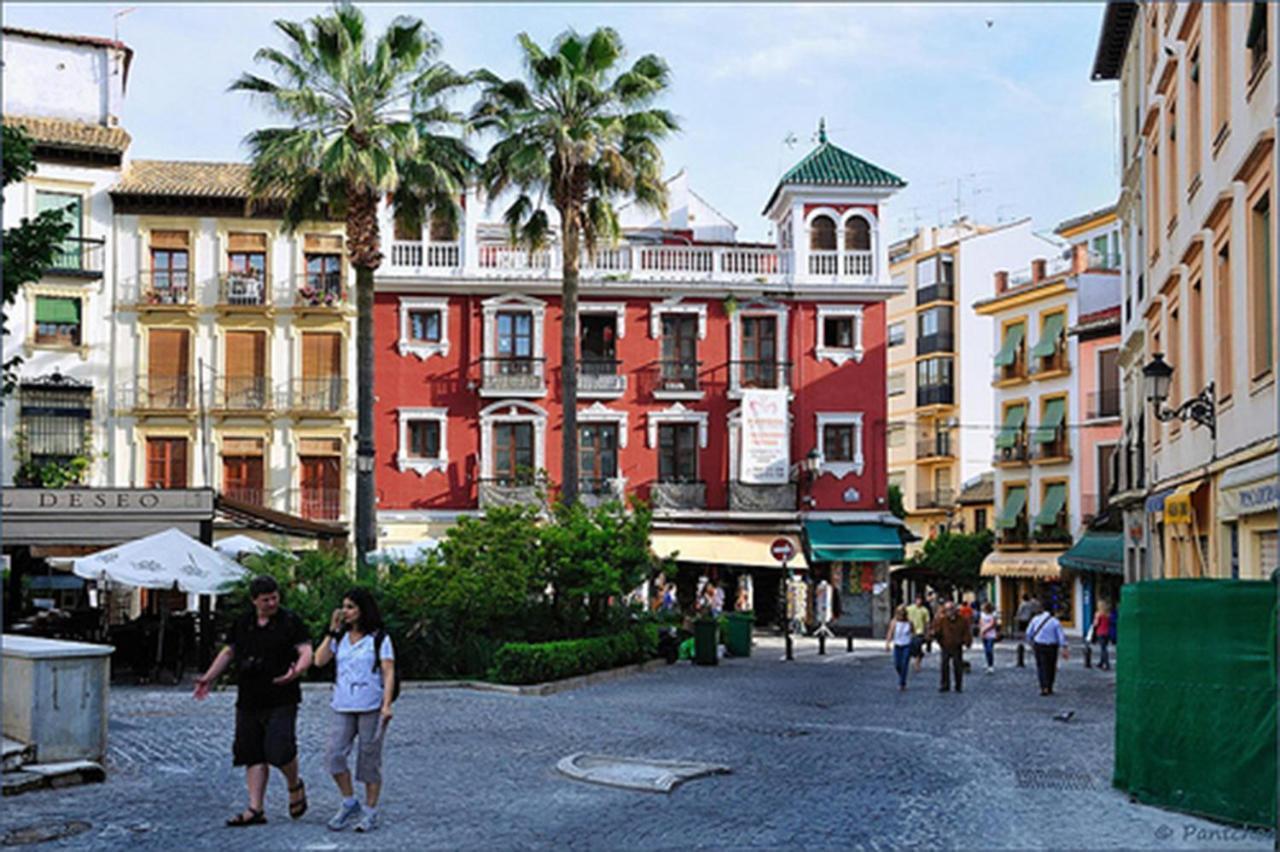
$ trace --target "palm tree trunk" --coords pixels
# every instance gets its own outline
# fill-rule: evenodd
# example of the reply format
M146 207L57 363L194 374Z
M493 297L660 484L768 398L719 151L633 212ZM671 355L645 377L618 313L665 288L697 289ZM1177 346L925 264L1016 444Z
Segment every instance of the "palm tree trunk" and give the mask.
M377 219L377 195L357 190L347 193L349 197L346 225L349 255L356 272L357 339L357 410L356 497L354 534L357 571L363 571L368 552L376 548L375 488L374 393L375 380L373 327L374 273L381 261L380 240Z
M561 212L564 235L562 250L562 332L561 336L563 429L562 433L561 498L566 505L571 505L577 501L579 471L577 422L576 410L578 393L577 354L578 330L578 296L580 268L579 235L577 224L572 215L565 215L566 211Z

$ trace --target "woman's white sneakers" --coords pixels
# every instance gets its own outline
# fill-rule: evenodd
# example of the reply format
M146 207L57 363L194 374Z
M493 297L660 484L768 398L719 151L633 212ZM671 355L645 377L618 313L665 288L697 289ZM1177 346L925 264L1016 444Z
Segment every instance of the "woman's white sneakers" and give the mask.
M349 802L345 800L341 803L337 812L327 823L328 828L333 831L340 831L345 829L362 814L362 808L358 800L353 799Z
M375 809L365 809L361 818L354 828L355 832L370 832L377 829L379 821L378 811Z

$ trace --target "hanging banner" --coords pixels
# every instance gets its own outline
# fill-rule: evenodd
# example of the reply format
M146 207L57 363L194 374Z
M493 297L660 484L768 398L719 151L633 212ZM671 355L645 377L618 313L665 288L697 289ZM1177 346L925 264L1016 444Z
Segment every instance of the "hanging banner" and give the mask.
M740 481L747 484L787 484L790 480L790 457L788 390L743 389L742 393L740 465Z

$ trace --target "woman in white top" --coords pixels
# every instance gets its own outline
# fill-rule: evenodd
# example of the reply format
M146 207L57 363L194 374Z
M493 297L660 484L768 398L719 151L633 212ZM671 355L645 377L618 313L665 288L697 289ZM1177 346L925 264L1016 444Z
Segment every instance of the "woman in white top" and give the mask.
M886 635L886 649L892 648L895 668L898 674L900 691L905 691L914 634L912 626L907 614L906 605L899 605L895 611L895 615Z
M344 799L338 811L328 824L330 830L340 831L355 823L355 831L365 832L375 830L378 824L378 802L381 790L381 751L387 725L392 717L395 670L393 645L384 630L380 611L372 595L366 589L354 588L345 593L341 608L333 611L329 633L316 651L315 664L323 667L333 658L337 666L332 702L334 722L328 750L328 767ZM356 779L365 784L367 805L363 809L355 795L348 766L348 756L358 736ZM381 644L375 655L375 640Z
M999 616L995 613L992 603L988 601L983 604L979 622L979 632L983 645L986 662L986 672L989 674L994 672L994 645L999 634Z

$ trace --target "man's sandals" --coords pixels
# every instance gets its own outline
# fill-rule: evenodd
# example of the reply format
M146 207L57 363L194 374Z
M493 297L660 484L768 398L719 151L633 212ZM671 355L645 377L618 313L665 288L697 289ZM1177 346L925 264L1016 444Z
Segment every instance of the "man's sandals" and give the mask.
M239 813L225 821L227 827L242 827L266 824L267 820L263 811L247 808L246 811Z
M306 795L304 782L300 779L297 785L289 788L290 799L289 806L289 815L295 820L301 818L308 809L308 803ZM263 811L248 808L225 821L228 827L243 827L267 824L267 819ZM296 793L302 794L297 799L293 799Z
M289 804L289 813L291 818L296 820L302 817L308 809L308 802L305 790L305 784L300 778L297 785L289 788L290 801ZM294 799L294 793L300 793L299 798Z

